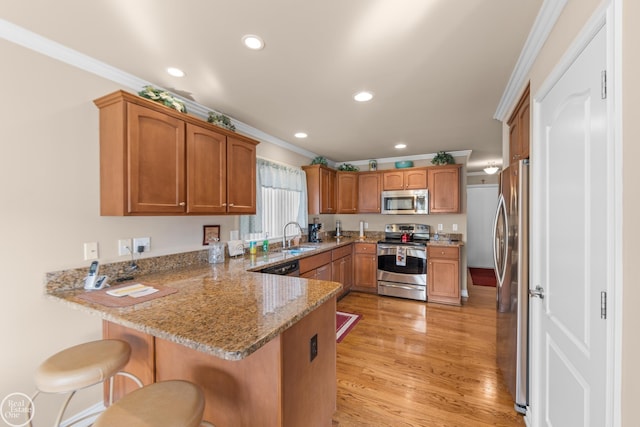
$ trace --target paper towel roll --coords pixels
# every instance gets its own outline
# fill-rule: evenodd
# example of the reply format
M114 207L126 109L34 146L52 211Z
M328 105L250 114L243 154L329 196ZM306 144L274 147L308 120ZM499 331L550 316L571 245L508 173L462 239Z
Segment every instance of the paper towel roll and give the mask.
M364 236L364 221L360 221L359 226L359 237L363 238Z

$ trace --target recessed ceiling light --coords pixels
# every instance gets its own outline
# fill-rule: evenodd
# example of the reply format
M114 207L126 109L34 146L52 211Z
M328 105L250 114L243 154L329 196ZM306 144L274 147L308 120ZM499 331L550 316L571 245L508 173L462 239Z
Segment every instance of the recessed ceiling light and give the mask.
M395 145L394 148L399 149L403 149L407 147L407 145L403 143L399 143Z
M359 102L365 102L369 101L373 98L373 94L371 92L363 91L354 95L354 100L358 101Z
M185 73L180 69L174 67L171 67L167 68L167 73L175 77L184 77Z
M264 46L265 44L261 37L254 35L246 35L241 38L243 42L246 47L252 50L260 50L265 47Z
M304 132L298 132L293 135L297 138L301 138L299 139L307 138L308 136L308 134Z

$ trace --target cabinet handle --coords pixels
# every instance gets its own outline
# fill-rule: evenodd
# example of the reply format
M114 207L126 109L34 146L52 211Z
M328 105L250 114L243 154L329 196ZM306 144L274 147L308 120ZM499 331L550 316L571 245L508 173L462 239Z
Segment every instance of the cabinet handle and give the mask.
M225 207L227 206L227 203L222 203L222 206Z
M228 207L232 207L235 205L232 203L228 205L230 206Z
M184 206L187 204L185 202L181 202L180 201L179 206Z

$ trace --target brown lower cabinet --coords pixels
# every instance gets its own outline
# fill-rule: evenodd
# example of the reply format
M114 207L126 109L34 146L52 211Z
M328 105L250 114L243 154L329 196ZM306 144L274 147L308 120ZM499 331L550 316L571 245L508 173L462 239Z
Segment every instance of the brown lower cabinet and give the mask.
M428 268L428 301L432 302L457 305L461 305L460 280L460 249L458 246L452 247L432 246L428 246L427 250Z
M331 267L332 257L331 252L327 251L316 255L300 259L299 263L300 267L300 277L314 279L332 281L332 265Z
M368 243L356 242L354 245L354 282L352 288L354 290L372 293L377 293L377 243Z
M352 253L353 249L353 245L348 245L332 250L332 261L331 265L332 269L332 280L341 283L343 286L343 290L339 298L347 294L351 289L353 282L353 258Z
M126 340L132 347L131 359L125 369L143 379L144 384L175 379L184 379L198 384L203 390L205 397L204 419L218 426L324 426L331 425L332 416L336 409L336 343L335 326L336 298L333 297L249 356L241 360L233 361L221 359L176 343L105 321L103 325L103 338L114 338ZM309 357L309 336L318 335L318 354L312 362ZM116 400L123 396L123 391L135 388L123 385L123 381L131 383L128 378L116 377Z

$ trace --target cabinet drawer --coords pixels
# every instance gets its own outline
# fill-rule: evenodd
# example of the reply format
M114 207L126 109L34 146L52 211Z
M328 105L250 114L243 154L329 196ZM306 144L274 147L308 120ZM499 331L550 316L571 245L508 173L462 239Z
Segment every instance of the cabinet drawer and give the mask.
M377 244L373 243L355 243L355 252L358 253L363 253L376 254L377 248Z
M332 252L332 260L336 260L342 258L351 254L352 252L352 246L350 243L349 245L334 249Z
M433 258L458 259L459 257L459 247L429 246L428 248L427 257L428 259Z
M301 258L299 262L300 268L300 273L302 274L310 270L315 269L324 265L331 263L331 253L332 252L328 251L323 253L303 258Z

